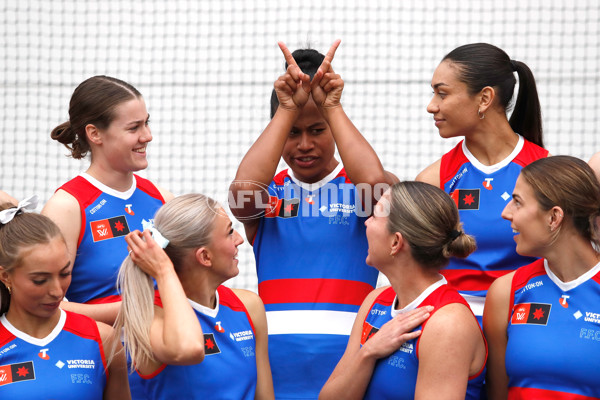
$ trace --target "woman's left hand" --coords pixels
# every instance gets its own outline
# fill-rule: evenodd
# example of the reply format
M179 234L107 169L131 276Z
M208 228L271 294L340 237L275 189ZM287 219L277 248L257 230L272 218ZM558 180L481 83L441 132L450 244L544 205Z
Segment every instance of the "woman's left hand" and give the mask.
M339 74L335 73L331 65L333 59L336 51L342 40L338 39L333 44L327 53L321 65L311 81L311 92L313 99L317 105L322 108L331 108L339 106L344 84L344 82Z

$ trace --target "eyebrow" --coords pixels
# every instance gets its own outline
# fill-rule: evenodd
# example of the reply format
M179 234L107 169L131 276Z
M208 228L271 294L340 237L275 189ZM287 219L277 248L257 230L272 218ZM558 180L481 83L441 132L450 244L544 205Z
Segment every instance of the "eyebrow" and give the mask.
M51 273L47 272L37 271L39 272L34 271L34 272L29 273L29 275L51 275ZM60 272L62 272L66 269L71 265L71 261L68 261L66 265L62 268L61 268Z
M432 88L435 89L439 88L441 86L450 86L442 82L441 82L433 85L432 84Z
M132 121L127 122L126 125L137 125L142 122L148 121L150 117L150 114L148 114L146 118L142 120L138 120Z

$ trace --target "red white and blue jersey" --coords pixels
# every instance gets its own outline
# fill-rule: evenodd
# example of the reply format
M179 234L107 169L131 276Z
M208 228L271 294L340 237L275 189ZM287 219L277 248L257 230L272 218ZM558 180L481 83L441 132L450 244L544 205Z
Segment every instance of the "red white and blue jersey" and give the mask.
M128 254L124 238L127 233L136 229L142 230L142 219L150 220L164 202L162 195L150 181L135 175L133 185L125 192L120 192L108 187L84 172L59 188L74 196L80 204L81 225L76 257L72 274L72 281L66 295L68 300L80 303L99 303L121 301L116 289L117 275L122 262Z
M269 353L276 399L317 398L320 390L343 355L356 314L364 299L377 283L378 271L365 264L368 248L364 223L368 216L363 211L356 186L350 182L341 164L328 176L313 185L298 181L291 171L285 170L275 176L269 188L271 199L270 208L261 220L253 244L257 267L258 291L266 309L269 333Z
M106 362L100 335L95 321L85 316L60 310L61 315L58 324L47 337L40 339L32 337L16 328L4 316L0 317L0 399L52 399L75 400L84 399L88 400L102 399L106 382Z
M509 378L509 393L508 398L512 400L540 398L555 399L600 399L600 263L574 281L564 283L549 269L546 260L538 260L533 263L517 270L513 278L507 334L508 338L505 359L506 371Z
M200 364L181 366L163 364L157 371L150 375L142 376L145 389L149 399L219 399L254 400L256 391L257 377L255 333L251 319L244 305L231 289L221 285L217 291L217 305L215 309L211 309L189 300L200 322L204 336L205 358ZM160 298L155 303L161 307Z
M501 213L511 199L515 184L522 168L536 160L548 156L548 151L530 142L519 136L518 144L510 155L502 161L492 166L483 165L469 152L463 140L452 150L441 158L440 175L441 188L452 196L457 205L465 232L474 236L477 242L477 250L464 259L451 258L449 265L441 271L447 279L467 300L476 316L481 317L488 288L495 279L535 260L534 258L517 255L510 222L501 218Z
M389 399L401 400L406 399L414 399L419 365L420 337L406 342L397 350L389 356L378 360L375 365L371 379L365 393L364 399L384 400ZM395 310L396 294L392 287L383 290L374 301L364 322L361 339L361 347L386 323L399 314L407 312L423 306L431 305L435 307L431 315L447 304L457 303L468 305L458 292L447 284L447 280L443 278L437 282L431 285L410 304L401 310ZM485 362L481 370L476 375L469 377L465 399L480 399L485 373ZM425 331L427 320L422 325L414 329ZM487 357L487 343L486 345L486 359Z

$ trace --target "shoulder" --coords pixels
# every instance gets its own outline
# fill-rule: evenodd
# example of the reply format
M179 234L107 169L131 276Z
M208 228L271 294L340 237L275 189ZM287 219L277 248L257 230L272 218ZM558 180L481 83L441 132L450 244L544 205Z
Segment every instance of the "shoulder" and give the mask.
M441 163L442 159L440 158L435 162L427 167L417 175L416 180L423 182L428 183L437 187L440 187L440 173Z
M160 199L162 199L165 203L175 197L173 194L167 190L155 184L149 180L138 175L135 175L137 189L138 188L151 196Z
M446 346L450 343L453 346L461 347L480 339L483 344L483 337L478 322L467 305L460 303L451 303L443 306L434 312L424 325L422 334L419 340L419 347L417 351L421 353L423 349L429 350Z
M259 296L255 293L251 291L244 289L230 289L235 294L245 307L250 314L252 315L256 313L264 313L264 305L262 301Z
M73 195L62 189L58 189L52 196L44 206L41 213L45 215L50 216L54 214L59 214L64 213L75 212L79 213L80 206L78 201Z
M592 156L588 162L590 166L594 171L599 178L600 178L600 151L598 152L597 152L593 155Z

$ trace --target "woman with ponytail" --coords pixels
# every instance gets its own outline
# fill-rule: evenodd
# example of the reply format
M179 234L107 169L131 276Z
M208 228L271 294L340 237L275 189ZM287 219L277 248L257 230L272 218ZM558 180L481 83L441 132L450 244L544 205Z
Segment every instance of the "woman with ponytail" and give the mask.
M483 381L487 350L485 340L476 319L465 301L440 273L451 257L466 257L476 249L475 240L463 231L456 206L451 198L440 189L421 182L402 182L392 186L377 204L373 215L366 223L369 247L366 262L384 274L392 285L379 288L369 294L358 312L345 353L321 392L319 399L425 399L441 397L445 399L479 399Z
M24 199L20 204L0 203L0 399L130 399L125 358L120 350L120 343L110 326L79 314L62 310L60 306L71 280L72 265L65 241L59 229L49 218L39 214L22 212L35 209L38 199ZM116 351L110 366L106 361L105 351L112 348Z
M220 205L210 198L199 194L188 194L173 199L159 209L154 219L154 224L142 233L135 231L125 236L130 252L119 272L118 283L122 296L122 306L115 325L117 332L123 328L125 347L142 379L142 385L149 399L183 398L188 399L220 398L241 399L274 399L268 356L266 318L263 304L257 294L244 290L227 288L221 284L239 273L237 255L243 239L232 227L232 223ZM158 286L158 296L154 298L153 277Z
M599 326L600 294L600 244L597 224L600 213L600 184L593 171L583 160L569 156L555 156L535 161L522 169L511 198L501 216L510 222L517 251L520 255L538 258L536 261L496 280L491 286L486 300L483 326L490 348L486 385L489 399L600 399L600 382L597 377L600 366Z
M458 47L446 55L435 71L431 83L434 94L426 110L432 114L441 137L448 138L465 137L457 146L418 175L416 179L440 187L454 198L467 233L477 238L478 250L465 259L451 258L450 263L443 273L450 283L466 298L477 317L481 318L487 290L494 279L534 260L514 252L510 226L499 216L509 200L520 170L526 165L540 158L547 157L549 152L543 148L540 104L533 74L524 62L513 60L500 48L486 43L475 43ZM519 89L513 106L511 102L517 82L515 73L518 77Z

